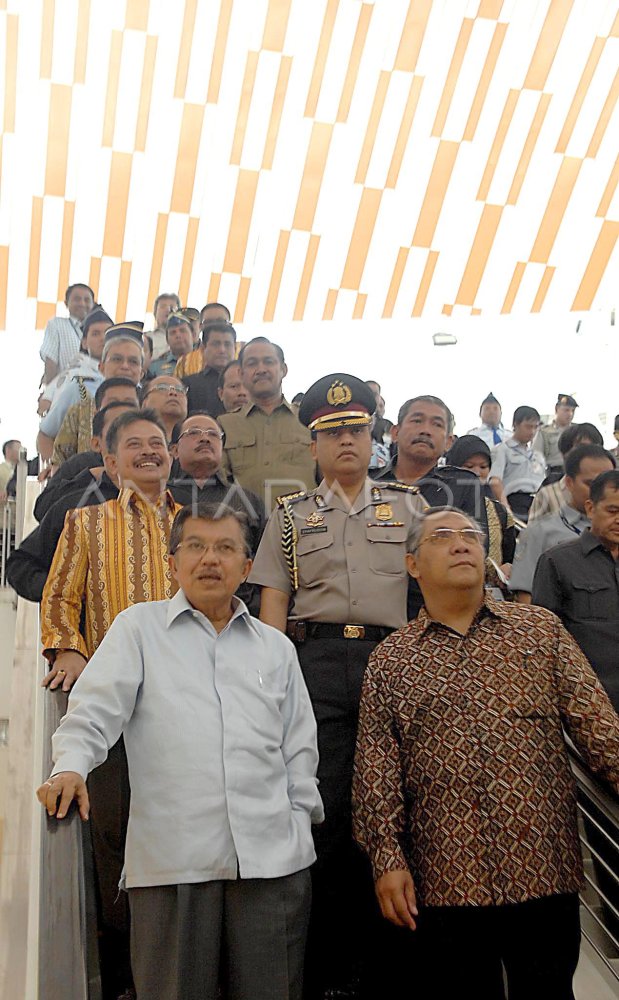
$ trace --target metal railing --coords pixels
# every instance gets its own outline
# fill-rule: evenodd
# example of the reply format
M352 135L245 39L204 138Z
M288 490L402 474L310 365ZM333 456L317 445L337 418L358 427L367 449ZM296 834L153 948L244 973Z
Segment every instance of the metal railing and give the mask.
M0 506L2 510L2 533L0 539L0 587L6 587L6 566L9 556L16 546L15 537L15 529L16 505L15 500L9 498L0 502Z

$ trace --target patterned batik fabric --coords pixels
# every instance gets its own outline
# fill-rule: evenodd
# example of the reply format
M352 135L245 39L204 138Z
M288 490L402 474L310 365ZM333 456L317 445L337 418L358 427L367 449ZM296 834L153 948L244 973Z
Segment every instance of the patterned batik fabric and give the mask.
M204 368L205 364L204 359L204 355L202 347L198 347L192 351L182 356L178 361L175 368L174 374L177 378L181 378L195 374L199 374Z
M96 409L94 398L90 395L69 407L54 442L54 448L52 456L52 465L59 466L75 454L82 453L91 449L92 430L92 423Z
M410 868L420 902L427 905L505 904L553 894L577 891L583 878L576 822L575 785L565 748L562 723L592 768L619 788L619 719L584 655L554 615L541 608L504 604L488 596L465 637L430 618L424 608L417 619L388 637L372 654L364 682L359 729L353 799L355 835L370 857L376 878L388 871Z
M68 512L44 590L41 605L42 641L44 650L75 650L88 658L94 653L115 618L123 609L140 602L170 598L178 588L171 576L167 557L170 528L176 512L181 509L169 493L164 494L162 503L154 505L131 489L123 488L116 500ZM80 634L82 603L85 610L84 635Z

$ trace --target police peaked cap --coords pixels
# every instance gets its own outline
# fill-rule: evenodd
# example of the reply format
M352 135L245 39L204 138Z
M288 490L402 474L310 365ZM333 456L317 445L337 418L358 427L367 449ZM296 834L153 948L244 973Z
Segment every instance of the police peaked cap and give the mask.
M365 382L354 376L343 373L336 373L322 377L307 390L299 407L299 421L313 431L319 431L342 426L369 425L376 408L376 401L374 395Z

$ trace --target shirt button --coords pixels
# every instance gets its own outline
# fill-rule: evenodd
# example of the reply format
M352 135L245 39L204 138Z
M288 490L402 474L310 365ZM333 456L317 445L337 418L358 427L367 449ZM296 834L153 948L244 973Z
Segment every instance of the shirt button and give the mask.
M349 547L353 545L352 541L348 541L347 544Z
M353 606L355 606L359 603L358 602L357 600L353 600L352 603Z

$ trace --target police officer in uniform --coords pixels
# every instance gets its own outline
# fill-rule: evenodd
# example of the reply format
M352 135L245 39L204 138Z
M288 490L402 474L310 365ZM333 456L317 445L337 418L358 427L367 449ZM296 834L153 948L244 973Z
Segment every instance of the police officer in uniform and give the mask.
M545 457L548 473L559 472L563 475L563 456L558 446L559 440L565 429L571 425L578 403L571 395L559 393L555 407L555 417L552 423L542 426L539 430L532 444L533 450L541 453Z
M262 586L261 620L287 633L295 643L317 719L320 760L318 774L327 819L314 831L318 859L313 872L313 904L306 964L306 999L313 1000L327 996L346 996L351 987L368 1000L389 1000L397 994L388 977L396 972L400 933L379 916L369 863L351 839L351 784L361 684L369 655L377 643L406 622L407 576L405 565L405 544L410 522L426 505L416 488L396 481L377 484L366 476L372 448L371 419L377 403L368 385L351 375L337 373L320 378L306 393L300 407L299 420L312 431L311 449L324 477L317 489L280 497L267 525L249 580Z

